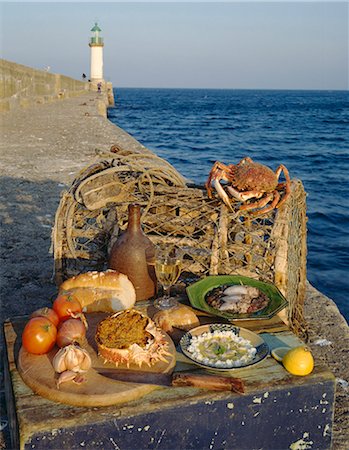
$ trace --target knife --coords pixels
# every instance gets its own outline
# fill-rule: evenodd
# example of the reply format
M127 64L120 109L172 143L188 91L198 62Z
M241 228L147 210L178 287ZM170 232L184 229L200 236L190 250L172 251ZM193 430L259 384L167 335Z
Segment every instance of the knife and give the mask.
M97 372L101 375L116 380L120 381L144 384L149 384L167 386L181 387L185 386L218 391L229 391L239 393L244 393L244 384L242 380L238 378L219 376L220 375L201 374L185 373L181 372L173 373L160 373L139 371L105 368L97 369Z

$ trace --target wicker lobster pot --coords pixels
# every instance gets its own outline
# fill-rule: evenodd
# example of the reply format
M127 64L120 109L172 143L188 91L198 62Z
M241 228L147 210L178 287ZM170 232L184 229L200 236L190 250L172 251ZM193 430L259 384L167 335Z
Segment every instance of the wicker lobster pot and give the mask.
M203 187L188 186L183 178L169 163L150 152L132 153L113 146L110 152L98 155L95 161L78 175L67 192L63 193L56 215L52 238L55 266L55 276L57 284L74 275L91 270L105 270L108 250L127 225L127 212L129 203L139 203L142 207L143 230L154 243L171 243L183 247L186 253L183 270L191 278L220 274L239 274L274 283L288 299L287 319L292 329L299 335L305 332L303 313L306 277L306 196L301 180L292 180L291 195L283 207L261 216L252 216L248 213L239 211L239 202L233 203L233 211L229 210L219 198L209 199Z

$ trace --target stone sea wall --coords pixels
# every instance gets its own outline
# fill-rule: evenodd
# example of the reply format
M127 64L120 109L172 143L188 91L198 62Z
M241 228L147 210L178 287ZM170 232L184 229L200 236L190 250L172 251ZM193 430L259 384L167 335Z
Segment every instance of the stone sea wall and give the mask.
M27 107L56 100L83 95L89 88L89 83L74 79L60 74L56 74L41 70L34 69L29 67L1 59L0 64L0 111L7 111L17 107Z

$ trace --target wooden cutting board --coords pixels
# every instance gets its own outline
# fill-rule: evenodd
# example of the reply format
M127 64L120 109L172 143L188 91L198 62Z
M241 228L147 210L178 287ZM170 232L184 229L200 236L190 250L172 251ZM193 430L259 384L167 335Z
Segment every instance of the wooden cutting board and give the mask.
M117 381L104 377L95 370L101 368L116 368L112 363L105 363L97 354L97 348L94 338L97 324L109 314L94 313L86 315L89 326L87 333L87 342L83 347L87 349L92 359L92 368L84 374L86 382L79 384L72 382L62 383L57 389L56 384L58 374L53 370L52 360L58 350L57 346L46 355L35 355L28 353L22 346L19 352L17 364L19 373L26 384L36 393L50 400L76 406L97 407L125 403L139 398L153 391L158 386ZM143 364L140 370L137 365L130 365L129 370L139 370L160 373L172 373L176 362L176 351L172 339L164 332L170 355L166 358L166 362L161 361L150 368ZM118 365L122 369L128 369L123 365Z

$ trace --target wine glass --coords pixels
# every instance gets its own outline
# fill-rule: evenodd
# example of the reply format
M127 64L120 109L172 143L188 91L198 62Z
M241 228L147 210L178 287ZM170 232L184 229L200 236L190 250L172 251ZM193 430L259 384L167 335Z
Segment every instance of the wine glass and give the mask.
M157 278L163 289L163 296L158 298L154 302L154 306L160 309L169 309L178 305L177 300L173 297L170 296L170 289L173 284L175 284L178 279L181 272L181 266L183 257L183 253L180 248L162 245L156 248L155 257L155 270Z

